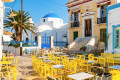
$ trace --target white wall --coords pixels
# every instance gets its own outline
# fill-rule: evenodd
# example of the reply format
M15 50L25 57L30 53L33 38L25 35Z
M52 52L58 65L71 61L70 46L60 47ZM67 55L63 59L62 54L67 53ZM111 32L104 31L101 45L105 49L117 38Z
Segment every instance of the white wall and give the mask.
M4 45L3 50L6 51L6 50L13 53L14 54L18 56L20 55L20 48L18 47L19 48L15 48L11 46L8 47L7 45Z
M5 50L6 52L6 50L13 53L14 54L18 56L20 56L20 47L16 48L11 46L8 47L7 45L4 45L3 50ZM23 47L22 50L24 51L26 49L38 49L38 47ZM24 53L23 52L23 54L24 54Z
M35 25L37 26L35 27L38 27L38 33L39 31L41 35L44 35L46 33L47 36L53 36L54 37L54 41L57 41L55 40L60 41L68 42L68 28L68 24L64 24L62 19L58 18L43 18L39 20L41 21ZM65 35L66 33L67 37L67 38L63 37L63 35ZM45 19L45 22L42 21ZM56 37L56 33L57 35L57 40Z
M3 47L2 42L3 28L3 23L4 11L4 3L0 0L0 61L2 58L2 51Z
M108 12L108 34L111 34L108 41L108 49L109 51L113 50L113 30L112 26L115 25L116 25L120 24L120 6L119 8L113 9ZM120 53L120 49L114 49L115 51L115 53Z
M29 41L35 41L35 34L34 34L30 31L27 30L28 36L24 31L23 29L23 33L22 40L26 41L26 37L27 39L28 37ZM32 18L30 18L28 22L30 23L34 23L32 20Z

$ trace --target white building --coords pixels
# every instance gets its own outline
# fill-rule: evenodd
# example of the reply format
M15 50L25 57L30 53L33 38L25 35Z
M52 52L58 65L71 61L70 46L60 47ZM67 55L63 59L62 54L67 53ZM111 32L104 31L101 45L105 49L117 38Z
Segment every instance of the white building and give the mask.
M4 3L0 0L0 61L2 58L2 51L3 47L2 42L3 30L3 24L4 12Z
M120 53L120 3L115 5L114 5L107 8L107 37L109 35L108 41L107 44L107 51L109 52Z
M63 19L62 19L57 15L53 13L50 13L44 16L44 17L40 19L40 22L36 24L36 26L38 30L37 31L39 35L45 35L46 34L48 36L53 36L54 38L54 46L61 46L61 47L65 46L68 41L68 24L64 24L63 21Z
M24 42L30 42L33 43L31 42L36 41L36 38L37 36L30 31L27 30L28 36L23 30L22 39ZM29 20L29 23L33 23L34 24L33 20L32 19L31 17Z

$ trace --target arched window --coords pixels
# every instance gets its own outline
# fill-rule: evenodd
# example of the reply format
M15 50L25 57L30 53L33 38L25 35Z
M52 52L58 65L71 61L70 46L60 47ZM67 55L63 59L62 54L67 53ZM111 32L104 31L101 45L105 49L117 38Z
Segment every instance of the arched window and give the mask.
M45 22L45 19L43 19L43 22Z
M37 36L35 36L35 43L37 40Z
M30 42L29 41L28 37L27 39L26 37L26 43Z

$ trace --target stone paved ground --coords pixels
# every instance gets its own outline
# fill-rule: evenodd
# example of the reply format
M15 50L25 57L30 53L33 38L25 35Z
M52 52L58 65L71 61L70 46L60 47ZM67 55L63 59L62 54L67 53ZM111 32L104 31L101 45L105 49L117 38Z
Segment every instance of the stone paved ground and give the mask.
M20 57L22 56L17 56L18 60L18 64L17 69L18 73L17 71L18 75L17 73L17 80L41 80L39 76L35 74L33 69L32 68L32 61L31 57L26 57L24 56Z
M31 57L26 57L24 56L20 57L22 56L17 56L18 60L18 64L17 69L18 73L17 76L17 80L41 80L39 76L35 74L33 69L32 68L32 61ZM107 80L105 77L104 76L102 80ZM101 80L99 77L98 79L94 79L97 80ZM110 77L108 80L111 80Z

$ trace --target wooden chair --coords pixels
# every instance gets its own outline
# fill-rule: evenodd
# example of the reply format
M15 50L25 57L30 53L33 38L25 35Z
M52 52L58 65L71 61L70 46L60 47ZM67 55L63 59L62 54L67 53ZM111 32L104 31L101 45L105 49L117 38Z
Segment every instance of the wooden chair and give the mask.
M99 62L99 58L97 57L93 57L93 61L98 62Z
M55 57L56 61L55 60L55 64L60 64L60 57Z
M17 64L18 60L16 57L16 62L14 66L10 66L8 67L10 70L10 72L14 72L17 68Z
M63 72L63 70L61 69L54 69L51 65L48 70L49 73L47 74L49 78L53 79L57 79L62 80Z
M13 75L13 80L17 80L17 69L15 69Z
M108 68L110 66L114 66L114 58L110 57L107 57Z
M64 74L66 75L71 74L75 74L77 71L77 62L76 62L73 60L71 60L70 63L66 64L68 65L68 68L64 70Z
M113 56L112 55L112 53L101 53L101 57L104 58Z
M101 64L104 68L105 66L106 59L104 58L99 58L99 64Z
M89 54L88 56L88 60L89 60L93 61L93 57L95 56Z
M112 80L119 80L120 78L119 76L120 76L120 71L119 70L113 70L113 71L110 71L111 74L112 74ZM119 78L118 77L119 77ZM118 79L117 79L118 78Z

